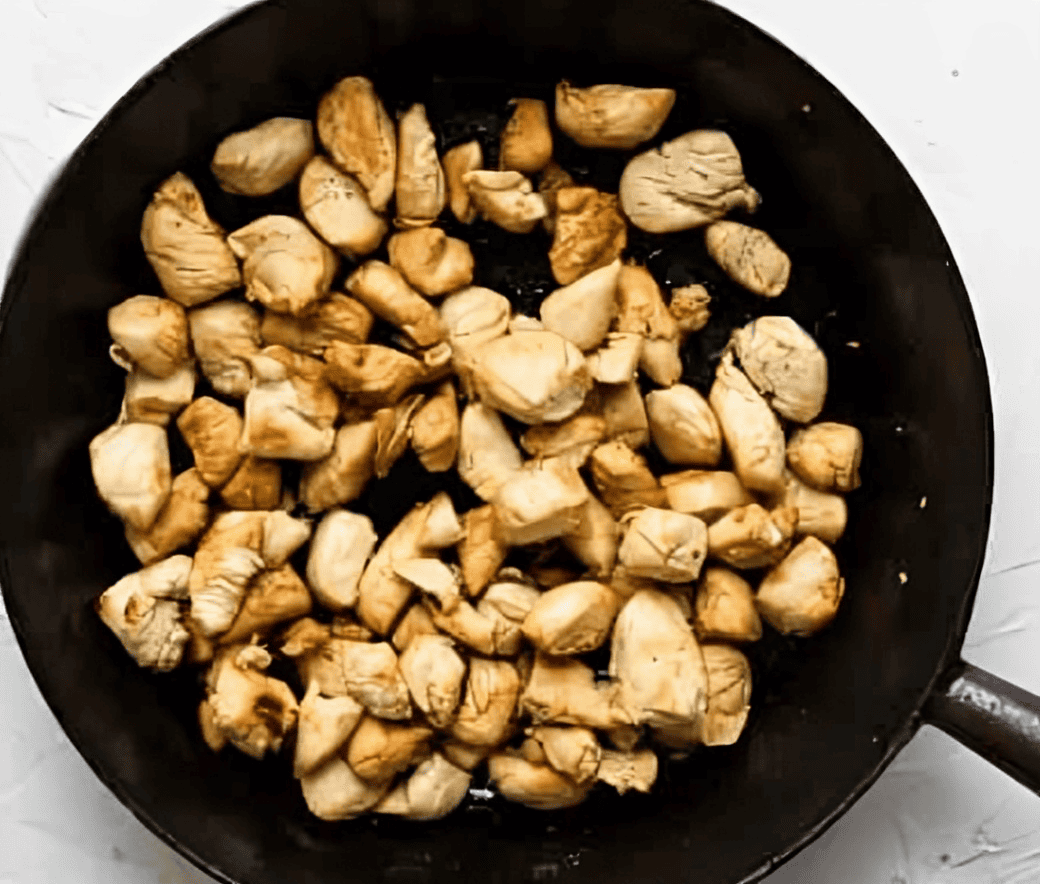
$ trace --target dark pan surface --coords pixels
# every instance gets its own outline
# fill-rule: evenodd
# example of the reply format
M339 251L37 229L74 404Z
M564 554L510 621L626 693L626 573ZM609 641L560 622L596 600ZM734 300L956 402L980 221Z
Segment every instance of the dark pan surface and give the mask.
M942 235L918 190L877 134L833 88L793 54L735 16L707 3L570 2L490 4L452 0L337 3L300 0L250 8L179 52L117 105L60 176L24 243L5 290L0 345L1 577L8 608L34 677L70 737L105 782L156 832L219 877L246 882L487 880L734 881L763 873L844 810L913 732L927 688L959 649L985 540L992 473L991 418L984 364L967 297ZM291 192L255 204L220 193L204 169L219 138L273 115L311 116L319 95L341 75L370 74L391 109L424 100L445 148L477 134L491 149L509 97L550 97L557 79L676 86L681 96L662 138L704 125L726 128L741 151L748 180L765 198L753 220L790 253L795 267L788 292L770 303L743 295L710 266L697 233L632 238L631 249L664 284L706 281L716 299L716 318L686 352L687 380L705 391L729 327L765 312L791 315L817 337L829 360L832 384L823 418L853 421L865 435L863 487L850 498L851 523L838 551L849 585L834 626L811 640L782 640L772 634L751 650L756 677L750 726L738 745L667 764L653 796L618 797L602 790L574 811L548 815L478 796L443 822L419 825L384 819L324 824L309 816L282 759L257 764L234 751L214 756L200 739L194 713L200 690L192 671L157 677L138 670L93 614L89 602L136 563L92 488L86 445L118 412L123 373L108 360L105 309L130 295L159 290L136 239L141 213L157 183L178 168L198 182L213 217L230 229L268 210L291 209ZM483 278L530 312L553 285L539 234L523 241L479 225L469 232ZM407 460L364 498L381 530L439 485ZM560 159L582 179L613 190L623 163L596 159L571 146Z

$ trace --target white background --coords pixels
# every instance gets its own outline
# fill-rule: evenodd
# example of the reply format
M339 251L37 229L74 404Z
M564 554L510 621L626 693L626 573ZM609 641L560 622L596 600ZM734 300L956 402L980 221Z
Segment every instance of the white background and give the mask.
M1026 0L726 0L722 4L749 18L810 62L857 106L888 141L922 189L947 236L971 296L988 361L994 398L997 448L994 518L979 595L965 649L965 658L1040 694L1040 593L1035 584L1040 572L1040 349L1037 345L1040 252L1035 208L1040 195L1038 88L1040 84L1040 1ZM149 69L195 33L243 4L214 0L0 0L0 265L5 266L37 199L62 163L112 104ZM1040 801L945 736L925 728L846 818L768 880L769 884L1035 884L1040 881ZM65 738L35 689L0 607L0 883L173 884L210 881L152 835L107 793Z

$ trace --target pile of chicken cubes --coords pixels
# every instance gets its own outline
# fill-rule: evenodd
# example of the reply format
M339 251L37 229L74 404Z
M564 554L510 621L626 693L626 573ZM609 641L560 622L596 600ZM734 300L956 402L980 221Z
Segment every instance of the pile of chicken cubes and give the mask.
M207 667L198 715L202 736L215 751L229 745L256 758L288 748L309 809L321 819L341 820L370 811L422 820L443 817L461 802L482 763L500 795L548 810L579 804L599 780L620 790L649 790L657 774L657 754L736 742L750 710L750 665L736 645L760 639L763 620L784 634L810 635L833 619L845 586L831 546L846 528L845 493L857 487L862 440L853 426L816 422L827 390L827 360L812 338L789 317L764 316L733 332L708 399L682 382L681 344L708 321L711 298L700 284L665 293L645 267L621 261L629 223L654 234L703 227L708 251L735 281L766 299L785 290L791 262L766 233L721 217L758 204L732 140L720 131L696 130L632 157L614 195L579 185L553 159L553 138L566 137L587 148L631 150L657 135L676 98L670 89L557 86L554 133L545 102L519 98L501 136L499 169L485 169L477 140L438 154L433 130L420 103L392 121L367 78L349 76L322 98L317 113L318 154L310 121L280 117L224 139L210 165L222 189L249 198L296 185L301 217L268 214L229 234L210 218L195 184L180 172L162 183L144 214L140 239L164 294L131 297L108 312L112 358L128 372L119 419L89 444L94 480L143 566L102 593L97 611L140 666L160 671L193 664ZM461 223L482 218L520 236L541 225L553 236L549 260L558 284L534 317L515 314L505 296L474 285L471 248L434 225L448 206ZM383 538L352 504L372 480L386 476L409 446L428 472L456 470L484 504L459 514L444 491L421 501ZM506 567L512 551L533 545L567 551L555 566ZM194 467L172 477L168 444L171 420L194 456ZM276 656L296 664L303 696L267 672ZM377 319L397 328L396 347L367 342ZM651 444L675 470L655 475L640 450ZM597 673L581 656L609 646L609 668ZM298 488L282 483L284 461L303 462ZM330 290L344 259L352 263L341 292ZM308 543L304 575L289 562ZM200 372L213 395L195 396ZM385 245L387 261L367 257Z

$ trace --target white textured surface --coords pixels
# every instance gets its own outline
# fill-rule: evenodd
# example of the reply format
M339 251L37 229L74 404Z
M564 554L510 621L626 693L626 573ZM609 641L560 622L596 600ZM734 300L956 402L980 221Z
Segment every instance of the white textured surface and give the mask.
M1040 571L1040 357L1035 338L1040 257L1035 207L1040 200L1039 125L1034 91L1040 82L1040 1L1027 0L726 0L722 4L750 19L813 64L853 102L884 136L919 184L947 236L973 301L991 374L997 440L993 522L983 578L965 648L966 659L1040 694L1040 600L1034 586ZM0 16L0 265L5 266L36 200L57 169L103 114L136 80L186 39L242 4L216 0L1 0ZM943 735L926 727L869 792L831 831L768 879L769 884L1028 884L1040 883L1040 800ZM67 741L37 693L0 608L0 884L49 884L55 882L162 884L209 881L141 826L104 788Z

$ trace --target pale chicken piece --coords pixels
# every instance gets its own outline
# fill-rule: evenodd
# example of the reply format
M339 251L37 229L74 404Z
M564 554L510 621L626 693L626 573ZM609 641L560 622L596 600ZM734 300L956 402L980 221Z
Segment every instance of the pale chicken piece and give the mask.
M440 752L434 752L430 757L421 763L405 782L386 795L373 809L376 813L400 816L410 820L425 821L437 820L446 816L459 805L468 792L472 776L468 771L453 764Z
M512 656L518 651L520 632L519 625L494 614L490 617L480 613L470 602L463 600L447 611L443 611L428 597L423 597L423 603L433 622L437 628L469 648L487 656Z
M788 552L798 523L798 510L794 507L779 507L769 512L755 502L732 510L708 528L708 554L738 569L752 569L776 565Z
M313 125L309 120L275 116L248 130L233 133L222 140L215 151L210 167L222 189L230 193L248 196L266 196L295 180L314 153Z
M590 372L594 380L602 384L628 384L633 380L641 358L644 338L641 334L626 332L610 332L606 336L599 348L586 356Z
M859 430L851 425L832 422L822 422L799 430L794 433L787 445L787 460L793 472L810 486L824 492L846 492L854 490L860 486L859 470L863 448L863 439Z
M266 215L229 234L228 243L235 255L243 261L243 280L246 286L245 297L251 301L258 301L272 310L299 315L310 305L326 296L340 261L335 252L310 231L303 222L287 215Z
M584 783L594 778L599 767L602 751L594 733L588 727L544 725L529 728L527 732L541 747L547 761L553 768L569 777L577 783Z
M668 310L676 321L681 338L685 339L692 333L702 330L710 318L710 307L711 297L706 287L700 284L693 284L672 289Z
M734 509L754 502L751 496L741 483L735 473L717 470L690 470L679 473L662 476L660 480L664 487L668 505L672 510L697 516L709 525Z
M318 602L334 612L353 607L357 602L360 577L376 545L378 538L371 520L366 516L336 507L328 511L316 528L310 545L306 571L308 584Z
M550 160L540 175L538 185L538 192L544 197L547 210L547 214L541 223L546 232L550 235L554 235L557 206L557 195L561 189L576 185L573 177L554 160Z
M471 597L478 596L485 588L504 562L509 548L502 538L494 508L490 504L469 511L463 515L464 537L457 545L458 557L466 593Z
M368 782L386 782L406 768L429 755L429 742L433 734L432 729L424 726L387 722L369 715L363 718L351 736L346 753L348 764L357 775Z
M618 565L610 576L609 585L612 591L624 600L628 600L637 592L641 590L657 590L661 588L657 581L645 578L634 577L625 570L623 566Z
M654 726L687 723L700 725L707 710L707 677L702 653L694 635L677 602L666 593L643 589L632 596L618 614L613 633L609 673L619 681L619 703L629 712L633 723Z
M467 286L472 282L474 263L473 255L467 242L446 235L441 228L421 227L394 234L387 243L390 265L400 272L406 281L423 295L430 297L440 296Z
M559 656L584 653L599 647L607 638L619 607L619 598L606 585L593 581L578 581L559 586L549 590L540 596L523 622L523 635L543 653Z
M640 355L640 368L657 384L667 387L677 382L682 374L682 365L679 353L680 336L677 324L665 305L660 287L647 268L630 262L622 267L618 280L617 295L619 304L616 331L643 335L645 340Z
M110 349L110 355L114 362L128 371L139 370L158 379L167 379L189 360L187 316L182 306L171 299L139 294L108 309L107 319L108 329L114 342Z
M395 187L395 199L397 212L396 225L404 229L431 224L445 207L447 200L445 176L437 155L435 137L427 119L425 107L417 102L399 117Z
M298 707L298 719L293 771L293 775L298 779L311 774L335 755L344 746L363 716L365 708L349 696L329 697L322 695L318 681L312 681Z
M405 613L401 618L391 638L391 643L399 653L403 652L413 640L419 636L431 635L436 636L440 633L422 602L418 601L409 606Z
M732 362L732 355L727 353L723 357L716 371L716 378L709 394L709 403L717 418L728 450L734 463L734 471L748 490L775 493L782 492L785 453L786 449L783 431L773 411L747 378Z
M566 286L598 269L617 262L627 243L627 225L619 212L617 195L599 192L593 187L565 186L555 190L554 239L549 255L553 275L557 282Z
M456 354L468 354L480 345L506 334L511 314L511 305L507 298L489 289L478 286L468 286L448 296L441 304L440 317L450 344Z
M616 562L620 531L619 527L608 509L595 497L590 495L580 513L578 525L573 531L563 536L563 543L572 554L587 567L592 576L604 577L612 573Z
M228 481L238 468L244 456L237 448L242 430L242 418L236 409L210 397L200 397L190 404L177 418L177 426L193 454L196 466L202 479L212 488L218 488Z
M261 458L313 461L326 457L332 450L335 437L334 423L339 413L339 398L325 377L325 366L321 361L295 353L278 344L264 349L252 359L254 383L245 400L243 433L240 442L240 449Z
M300 778L303 795L309 810L318 818L327 821L340 821L354 818L372 809L386 794L392 782L369 783L357 776L346 761L338 755L334 755L320 767Z
M777 499L777 506L797 508L797 534L815 536L827 543L834 544L844 532L847 521L847 506L844 498L838 494L819 491L804 483L791 471L785 470L784 477L785 489L783 495Z
M244 302L228 300L190 310L188 316L192 344L202 372L218 393L242 399L248 392L252 383L252 370L251 359L261 350L260 320L255 310Z
M208 502L210 490L195 467L181 473L172 480L170 495L161 509L152 525L146 531L139 531L130 525L126 526L125 534L128 543L142 564L151 565L193 542L205 529L210 513Z
M310 539L313 525L309 520L291 517L286 511L277 510L263 513L263 533L260 551L266 568L277 568L284 564L292 554Z
M606 436L606 422L602 415L580 411L563 422L534 425L525 430L520 440L522 448L529 454L539 459L555 458L576 468L583 466L591 452Z
M401 653L399 667L416 705L435 728L442 729L449 727L453 720L462 695L462 685L466 675L466 664L456 651L450 638L442 635L427 635L421 634L413 637Z
M488 767L491 783L503 797L535 809L546 810L556 810L575 806L584 800L592 786L592 782L580 784L546 764L534 764L520 757L498 751L488 758Z
M523 462L521 455L497 411L478 402L471 402L461 414L457 470L460 477L484 501L493 501L504 484L519 473Z
M247 455L234 474L220 490L220 497L229 508L240 510L271 510L278 508L282 500L282 480L281 467L279 461Z
M399 669L397 656L392 647L386 642L375 643L336 639L332 639L331 644L339 661L347 693L363 705L372 716L393 720L408 720L412 711L408 688Z
M388 228L385 220L371 208L365 190L357 180L341 171L323 156L316 156L306 164L299 181L299 200L301 209L307 221L322 239L342 254L354 258L368 254L378 248Z
M693 388L683 384L676 384L667 389L652 391L646 395L646 411L653 442L665 459L674 464L713 467L719 464L722 454L722 436L718 422L707 401Z
M707 674L708 691L707 712L704 720L702 741L705 746L732 745L737 741L745 726L750 709L751 689L751 668L748 659L737 649L724 645L705 644L702 648Z
M162 672L170 671L181 662L190 637L183 621L182 602L188 598L187 584L191 566L191 557L180 555L157 562L124 577L103 592L95 603L95 608L102 621L112 631L139 666Z
M287 684L264 673L273 660L268 652L257 645L229 645L218 652L206 676L207 695L199 707L200 722L207 744L217 752L228 743L258 761L268 752L279 752L286 737L296 724L299 704Z
M652 507L647 507L621 517L623 536L618 552L619 565L632 576L674 583L682 583L695 580L701 571L708 548L708 529L702 521L694 516Z
M636 751L620 751L603 749L595 779L613 787L621 794L634 790L647 794L656 780L658 771L658 761L656 753L649 748Z
M430 347L445 339L445 333L437 310L408 284L400 272L390 265L378 260L371 259L363 264L346 280L345 289L379 317L399 328L419 347Z
M505 656L514 656L520 651L522 640L521 624L540 594L536 588L527 584L516 582L504 582L500 579L492 584L476 604L476 613L494 623L495 647L498 653Z
M553 657L538 653L520 699L521 709L530 715L535 725L546 723L577 725L595 729L609 730L616 727L633 723L632 716L620 701L618 684L610 681L596 682L593 670L579 660L567 657Z
M312 598L307 588L290 564L285 564L277 568L263 571L254 578L250 585L231 627L217 639L219 644L230 644L250 640L254 636L266 637L276 625L307 615L312 609Z
M483 162L482 150L479 141L473 140L449 149L442 158L442 165L445 174L449 203L453 213L458 220L465 224L471 223L477 217L477 207L473 204L468 188L463 180L466 173L481 169Z
M362 344L366 342L374 321L371 311L357 300L339 292L332 292L329 296L314 304L299 316L266 310L260 328L260 333L264 345L280 344L292 350L314 357L322 357L326 349L336 340L351 344Z
M643 397L636 379L630 379L627 383L612 385L601 385L594 391L598 400L598 411L606 422L606 439L622 442L635 450L649 443L649 425Z
M373 416L376 429L376 450L373 463L375 476L380 479L386 478L394 464L406 452L409 442L410 424L413 416L424 403L425 397L419 393L407 397L396 404L376 411Z
M167 378L159 379L138 370L130 371L127 375L122 409L127 421L151 423L164 427L168 425L171 417L181 411L192 402L196 380L196 371L193 361L188 361L183 364Z
M705 230L705 244L708 252L731 279L750 291L764 297L777 297L787 288L791 267L790 259L765 232L733 221L720 220L712 222Z
M472 350L469 354L472 361L472 381L477 394L486 405L499 410L526 424L560 421L570 416L580 408L592 386L591 377L581 351L565 338L551 331L526 331L496 338Z
M474 657L470 662L464 695L450 732L456 740L474 747L497 746L509 735L521 685L519 675L515 666L509 662L501 660L490 660Z
M595 448L590 457L591 474L601 500L616 519L632 508L643 506L658 507L665 505L665 494L657 479L650 471L645 459L635 452L627 445L619 441L610 441Z
M89 445L89 451L92 475L99 495L110 511L121 518L126 525L138 531L146 531L152 526L170 494L172 482L167 434L165 428L151 423L116 423L93 438Z
M425 550L441 550L455 545L464 538L464 530L449 495L444 491L440 491L431 498L427 505L426 517L420 536L420 546Z
M335 340L324 352L327 379L337 388L348 395L359 405L374 408L391 406L397 403L408 389L423 381L428 370L423 362L405 353L385 346L370 344L351 344Z
M456 465L458 455L460 431L460 421L455 387L450 382L443 382L412 416L408 429L411 446L425 469L430 472L444 472Z
M796 545L782 562L769 572L760 584L756 596L756 606L763 619L783 634L803 636L812 635L830 623L835 616L845 588L834 553L817 538L809 536Z
M540 172L551 160L553 147L547 107L544 101L528 98L518 98L511 101L513 112L506 124L500 137L499 169L504 170L513 170L527 174Z
M753 642L761 638L762 632L761 620L755 605L755 594L750 584L740 576L727 568L712 566L703 570L696 593L694 630L699 640L737 642Z
M580 524L582 511L590 495L585 483L574 467L564 462L547 460L528 464L505 482L499 489L492 501L503 541L514 546L535 543L566 535L575 531Z
M154 270L165 293L183 307L191 307L212 299L241 285L242 277L237 260L225 240L225 231L208 217L200 192L184 173L177 172L160 185L143 215L140 236L146 257Z
M312 512L319 512L333 506L348 503L358 498L373 475L377 442L376 425L374 419L359 423L345 424L336 431L331 452L322 460L309 462L304 467L300 482L300 500Z
M397 575L425 593L436 605L437 610L445 615L451 613L462 602L461 573L457 566L449 565L436 558L410 558L393 561L393 570Z
M377 212L384 211L394 191L397 160L397 143L393 123L375 92L372 82L365 77L355 76L342 79L321 99L317 112L317 130L320 141L338 168L356 178L365 190L372 208Z
M484 218L511 233L528 234L548 212L543 195L535 192L530 180L518 171L496 171L474 170L462 174L462 181L469 193L472 203Z
M594 350L602 343L608 332L617 312L616 289L621 263L619 258L615 258L612 262L592 270L549 294L539 307L539 315L545 328L564 337L582 351ZM557 236L561 228L557 225Z
M472 746L461 741L453 739L448 739L441 744L440 751L454 766L466 771L472 771L483 762L493 749L493 746Z
M558 126L577 143L588 148L630 149L654 137L663 125L676 100L676 91L668 88L647 88L610 84L600 84L582 88L572 86L568 81L561 81L556 88L555 118Z

